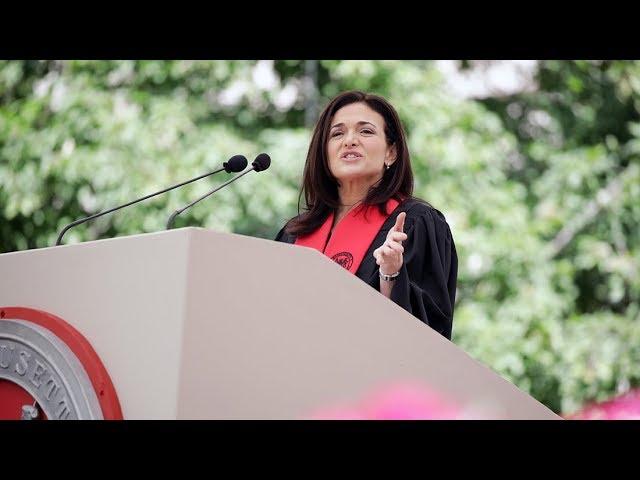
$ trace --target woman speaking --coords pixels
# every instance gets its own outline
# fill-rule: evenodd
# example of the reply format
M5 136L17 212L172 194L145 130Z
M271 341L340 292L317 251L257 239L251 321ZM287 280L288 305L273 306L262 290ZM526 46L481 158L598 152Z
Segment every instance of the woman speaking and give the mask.
M451 337L457 275L457 256L451 232L443 214L424 201L413 197L413 176L404 130L396 110L383 97L358 91L349 91L339 95L326 106L315 126L304 169L302 190L306 203L305 211L287 222L278 234L276 240L317 249L447 338Z

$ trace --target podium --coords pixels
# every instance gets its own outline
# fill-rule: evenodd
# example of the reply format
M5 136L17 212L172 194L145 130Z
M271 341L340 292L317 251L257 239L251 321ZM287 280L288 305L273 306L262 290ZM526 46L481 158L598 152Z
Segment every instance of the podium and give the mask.
M375 290L315 250L279 242L197 228L182 229L10 253L0 255L0 307L22 307L49 312L69 323L87 340L103 364L115 388L124 419L305 419L321 408L356 399L379 386L401 381L416 381L464 407L481 405L482 418L517 419L560 419L552 411L479 362Z

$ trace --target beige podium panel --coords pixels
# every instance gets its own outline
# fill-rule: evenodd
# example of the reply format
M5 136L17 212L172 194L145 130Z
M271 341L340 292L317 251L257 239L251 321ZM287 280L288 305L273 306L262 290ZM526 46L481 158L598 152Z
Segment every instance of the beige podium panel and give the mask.
M0 255L0 306L30 307L57 315L73 325L89 341L104 364L115 386L125 419L286 419L307 418L318 409L357 399L376 388L401 381L418 382L484 418L517 419L560 419L552 411L514 386L341 267L315 250L236 234L226 234L198 228L180 229Z

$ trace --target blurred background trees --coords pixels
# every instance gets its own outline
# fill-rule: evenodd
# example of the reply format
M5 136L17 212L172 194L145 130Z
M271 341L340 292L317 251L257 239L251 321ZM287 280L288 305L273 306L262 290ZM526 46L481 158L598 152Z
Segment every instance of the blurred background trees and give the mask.
M640 385L640 75L640 62L625 61L457 62L401 61L4 61L0 62L0 253L52 245L64 224L209 171L236 153L251 159L264 150L273 158L267 173L249 175L179 216L176 226L196 226L272 239L285 220L296 214L299 183L313 123L326 101L342 90L361 89L384 95L396 106L407 129L416 181L416 194L431 203L448 217L458 249L460 265L453 342L558 413L572 413L586 402L603 400ZM67 243L162 230L170 213L223 181L221 174L73 229L64 236Z

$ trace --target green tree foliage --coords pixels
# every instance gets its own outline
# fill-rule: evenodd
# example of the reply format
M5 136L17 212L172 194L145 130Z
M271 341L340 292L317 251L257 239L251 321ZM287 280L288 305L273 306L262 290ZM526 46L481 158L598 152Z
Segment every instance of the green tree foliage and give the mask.
M65 223L204 173L238 152L251 159L264 150L274 159L270 171L247 176L181 215L176 226L194 225L271 239L286 219L296 214L300 177L310 138L309 119L337 92L355 87L384 95L396 106L407 129L416 180L416 193L447 215L458 249L460 268L453 342L557 412L569 413L588 400L599 400L640 384L640 252L638 246L640 215L640 65L636 62L540 62L535 91L475 100L452 96L444 77L430 62L382 61L323 61L312 64L302 61L251 62L247 61L3 61L0 70L0 252L51 246ZM64 240L68 243L161 230L172 211L196 198L227 177L213 177L70 230ZM310 88L309 71L315 76L316 90Z

